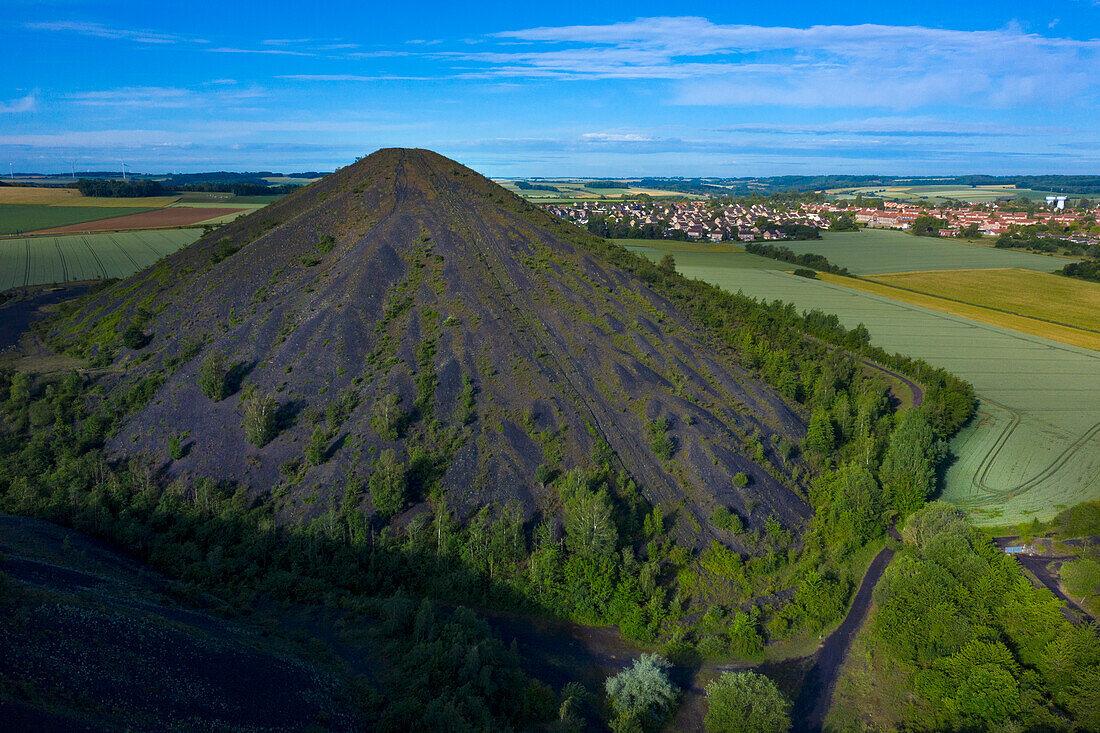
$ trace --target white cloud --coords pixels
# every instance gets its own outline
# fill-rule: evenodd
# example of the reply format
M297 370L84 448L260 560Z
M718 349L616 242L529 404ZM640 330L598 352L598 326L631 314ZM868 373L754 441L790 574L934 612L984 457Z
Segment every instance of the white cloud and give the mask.
M27 23L25 27L32 30L59 32L68 32L86 36L118 40L127 40L139 43L154 44L172 44L180 42L186 42L207 43L202 39L192 38L147 30L141 30L117 28L94 22L68 21L55 21L53 22L37 22Z
M8 102L0 102L0 114L11 114L33 112L37 110L37 100L35 94L32 93L24 97L12 100Z
M293 75L280 75L275 78L297 81L315 81L330 82L353 81L389 81L393 80L414 81L421 81L432 80L436 77L385 75L324 74L295 74Z
M703 17L645 18L606 25L531 28L494 34L494 39L525 43L521 48L479 52L440 52L434 56L467 65L459 76L541 78L567 80L610 79L666 80L674 83L669 100L682 105L713 105L913 108L930 105L997 107L1024 106L1062 106L1092 102L1100 91L1100 40L1079 40L1024 33L1018 26L978 31L880 25L818 26L803 28L715 24Z
M85 106L110 108L165 109L181 109L202 108L211 105L261 98L267 95L265 91L257 87L233 88L234 84L219 84L215 81L217 88L199 92L190 89L171 87L127 87L98 91L79 92L68 95L68 99L79 105Z
M230 47L215 47L206 50L213 53L236 54L250 54L273 55L296 56L314 56L315 54L307 52L278 49L250 49Z

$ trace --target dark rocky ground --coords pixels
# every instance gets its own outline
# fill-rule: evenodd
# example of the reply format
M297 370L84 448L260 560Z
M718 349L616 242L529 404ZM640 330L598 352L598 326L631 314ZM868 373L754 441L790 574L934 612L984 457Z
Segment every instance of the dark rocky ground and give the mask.
M753 531L773 515L798 535L810 513L791 476L798 463L778 455L777 440L796 444L804 434L804 421L795 407L756 380L643 281L614 267L581 246L584 236L468 169L426 150L382 150L248 217L239 219L149 269L90 298L54 332L59 342L92 355L113 343L118 347L111 365L123 389L149 375L168 376L151 401L132 417L108 447L116 455L146 454L162 466L168 478L203 476L249 485L257 496L272 493L285 518L314 518L338 503L349 476L364 475L381 450L392 447L405 457L417 446L437 447L446 431L458 438L439 466L449 507L461 518L488 503L518 500L527 515L554 510L554 496L535 480L535 468L544 463L566 470L585 463L600 438L605 439L652 504L664 507L680 542L702 546L717 536L707 521L719 503L735 510ZM215 349L241 365L242 378L277 396L282 424L278 438L258 450L245 441L240 393L215 403L203 396L195 385L201 361ZM429 438L415 415L399 441L384 441L369 422L378 399L395 392L411 412L425 363L418 363L417 348L427 342L435 349L429 359L436 376L430 410L439 426ZM305 444L328 406L351 394L356 406L338 422L323 465L311 467L301 463ZM659 460L646 439L646 423L664 417L677 446L673 462ZM144 328L152 341L138 352L118 346L118 336L141 311L151 316ZM468 425L457 407L465 376L474 385L476 410ZM185 436L185 456L172 462L165 451L171 436ZM327 253L317 247L322 237L334 237L335 247ZM738 472L749 476L748 486L738 490L732 480Z
M340 700L337 677L287 644L248 624L234 622L177 599L173 582L100 542L43 521L0 515L0 571L3 575L0 606L0 728L11 731L132 730L258 730L347 729L354 724L355 712Z

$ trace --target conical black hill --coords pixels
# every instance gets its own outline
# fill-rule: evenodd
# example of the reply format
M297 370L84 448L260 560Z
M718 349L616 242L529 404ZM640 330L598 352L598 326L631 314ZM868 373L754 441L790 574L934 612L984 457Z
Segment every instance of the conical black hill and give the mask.
M773 516L796 531L810 510L790 489L787 462L772 452L773 443L800 439L803 424L785 400L756 381L699 333L690 320L644 281L608 263L588 234L560 222L463 166L429 151L385 148L205 237L194 245L96 295L59 325L55 335L117 376L116 394L131 394L136 408L108 447L113 456L151 456L171 479L232 481L276 502L283 520L318 517L338 506L347 488L377 472L406 468L407 493L379 501L366 492L361 509L407 522L430 500L443 500L461 518L487 505L515 502L525 516L559 516L568 471L604 463L627 472L647 501L664 509L682 540L702 545L715 536L736 545L734 536L714 531L708 520L717 506L729 507L753 530ZM149 341L137 350L125 347L121 334L136 323Z

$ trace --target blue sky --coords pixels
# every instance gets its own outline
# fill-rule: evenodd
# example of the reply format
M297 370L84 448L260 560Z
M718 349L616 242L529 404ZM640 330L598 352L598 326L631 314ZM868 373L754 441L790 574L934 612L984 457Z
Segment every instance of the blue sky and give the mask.
M135 171L328 170L384 146L429 147L493 176L736 176L833 173L934 174L987 173L1100 173L1100 0L1064 0L1060 3L1015 2L829 3L812 2L614 3L265 2L169 3L66 0L0 0L0 49L0 163L11 161L17 170L119 169L123 160Z

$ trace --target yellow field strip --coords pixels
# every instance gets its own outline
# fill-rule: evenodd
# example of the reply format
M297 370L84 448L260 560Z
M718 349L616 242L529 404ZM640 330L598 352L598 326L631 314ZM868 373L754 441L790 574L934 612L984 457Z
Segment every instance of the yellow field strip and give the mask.
M1039 319L1008 313L1002 311L905 289L863 279L839 276L819 272L816 277L825 282L835 284L942 312L963 317L1020 332L1038 336L1076 346L1100 351L1100 333L1049 322Z
M0 204L20 204L62 206L119 207L134 208L157 208L176 202L180 197L176 195L126 198L122 197L84 197L77 189L58 187L6 187L0 187Z

